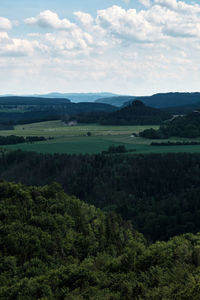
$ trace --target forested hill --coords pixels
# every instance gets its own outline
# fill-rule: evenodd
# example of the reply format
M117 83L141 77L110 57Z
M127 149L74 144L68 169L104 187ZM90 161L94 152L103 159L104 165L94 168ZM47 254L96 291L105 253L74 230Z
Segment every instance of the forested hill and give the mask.
M134 96L113 96L111 97L101 98L96 100L95 102L98 103L104 103L112 105L119 107L123 106L125 102L126 103L132 102L134 101L136 97Z
M96 102L110 104L118 106L126 106L130 104L133 100L138 99L142 101L145 104L152 107L156 108L160 108L173 107L187 105L198 105L199 102L200 104L200 93L196 92L197 93L183 93L175 92L173 93L161 93L155 94L151 96L141 96L143 97L137 96L118 96L103 98L96 100Z
M87 300L99 300L103 299L114 300L165 299L199 299L200 257L200 235L187 234L175 237L167 242L159 242L148 245L142 235L133 230L131 224L122 221L120 217L112 213L107 214L72 197L67 196L57 184L41 187L28 187L11 183L0 182L0 229L1 233L0 244L0 299L13 300L76 300L80 299Z
M108 155L101 154L95 155L79 155L55 154L55 155L13 151L0 154L0 178L30 185L42 185L49 184L53 182L59 182L68 194L76 196L82 200L101 208L106 211L114 211L118 213L125 219L129 220L134 223L134 228L141 232L150 240L166 240L178 234L190 232L197 233L200 229L200 203L199 199L200 189L200 154L188 154L180 153L176 154L128 155L124 154Z
M98 103L91 103L85 102L77 103L73 103L68 100L64 99L44 99L28 98L20 97L16 98L11 97L3 98L0 97L0 124L19 124L37 122L48 120L53 120L60 119L74 115L81 113L92 112L112 112L117 110L117 108L108 104Z
M198 102L197 102L190 104L186 104L186 105L170 107L165 108L163 109L169 113L176 115L181 115L191 113L195 110L199 110L200 108L200 101Z
M180 93L177 92L173 93L161 93L155 94L151 96L146 97L142 97L141 100L147 105L158 108L172 107L176 106L180 106L190 104L194 104L198 102L200 102L200 93L196 92L197 93ZM140 97L137 98L140 99Z
M200 137L200 111L197 110L192 113L189 114L184 116L178 116L162 125L158 130L150 129L145 130L139 134L141 135L140 136L147 138L154 139L166 139L172 137L173 137L195 138Z
M138 125L161 124L162 122L163 121L171 118L171 115L169 113L144 105L143 102L139 101L140 100L136 100L129 104L128 106L124 107L117 111L116 112L108 113L100 120L100 123L106 125Z
M5 97L0 97L0 105L27 105L25 106L32 105L64 105L71 102L69 99L65 98L58 98L60 99L54 98L48 98L36 97L18 96L3 96Z

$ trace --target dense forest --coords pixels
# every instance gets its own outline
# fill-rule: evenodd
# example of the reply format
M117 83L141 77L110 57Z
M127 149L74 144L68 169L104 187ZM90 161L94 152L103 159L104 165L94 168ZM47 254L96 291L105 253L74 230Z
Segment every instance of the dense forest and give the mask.
M143 104L143 102L138 100L134 100L132 103L125 107L121 108L121 109L114 112L108 113L106 115L100 122L100 124L107 125L151 125L160 124L164 121L171 118L171 115L168 113L155 108L150 107Z
M148 240L166 240L175 235L188 232L195 233L200 231L200 203L199 199L200 189L200 155L183 153L138 155L134 154L103 154L93 155L41 154L18 151L4 152L0 155L0 178L5 179L10 181L21 182L28 185L43 185L57 182L61 184L67 194L74 195L88 203L107 211L113 211L121 215L123 219L130 220L136 230L143 233Z
M67 99L51 99L28 97L0 97L0 130L6 125L24 124L43 121L64 119L64 121L68 121L71 116L76 115L81 113L94 112L112 112L117 110L117 108L113 106L108 104L98 103L89 103L85 102L79 103L72 103Z
M200 235L188 234L175 237L167 242L157 242L153 244L149 244L142 235L136 232L129 223L124 222L120 217L113 213L104 213L100 210L88 205L73 197L67 196L57 184L41 187L27 187L20 184L1 182L0 187L0 273L0 299L13 300L78 300L83 299L98 300L105 299L109 300L156 299L199 299L200 257Z
M174 115L183 115L191 113L196 110L199 110L200 106L200 101L192 104L187 104L180 106L171 107L163 108L163 110L168 112Z
M183 116L178 116L171 120L171 121L167 122L164 124L162 124L158 130L151 129L147 129L141 132L140 131L140 136L143 137L151 139L166 139L170 137L178 137L191 138L195 138L200 137L200 111L197 110L187 115Z
M196 104L200 102L200 93L198 92L190 92L192 93L187 92L183 93L179 92L172 92L168 93L158 93L151 96L140 97L137 99L139 99L145 103L147 105L158 108L175 107L179 106Z
M69 99L65 98L47 98L28 96L1 96L0 99L0 106L11 106L22 105L26 106L35 105L43 106L48 105L55 105L53 106L60 105L64 105L71 102Z
M164 121L173 117L169 113L158 109L146 106L142 102L138 100L134 100L132 103L113 112L90 112L78 114L75 118L79 123L98 123L104 125L151 125L160 124Z

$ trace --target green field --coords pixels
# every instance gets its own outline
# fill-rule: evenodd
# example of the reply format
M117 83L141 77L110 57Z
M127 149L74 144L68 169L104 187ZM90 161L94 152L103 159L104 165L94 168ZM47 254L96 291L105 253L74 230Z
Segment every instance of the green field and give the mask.
M200 152L200 145L163 146L150 146L150 142L155 141L137 137L132 137L132 133L138 133L147 128L158 128L158 126L112 126L88 125L68 126L60 121L48 121L50 122L45 122L22 125L17 125L14 130L5 131L1 131L1 135L7 136L12 134L22 136L37 136L52 137L55 139L42 142L21 144L5 146L3 148L12 149L19 149L27 151L34 151L44 153L70 153L74 154L81 153L97 153L107 149L110 145L125 145L127 149L135 149L137 153L153 153L176 152ZM189 139L176 139L174 138L170 141L186 141ZM89 131L92 136L86 136Z

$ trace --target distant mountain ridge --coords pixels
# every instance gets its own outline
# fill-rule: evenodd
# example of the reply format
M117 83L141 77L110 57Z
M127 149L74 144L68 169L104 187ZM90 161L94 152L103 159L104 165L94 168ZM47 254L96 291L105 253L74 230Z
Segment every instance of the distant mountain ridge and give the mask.
M32 95L14 96L12 95L0 96L0 100L6 97L16 97L31 98L50 99L54 99L58 104L58 99L62 101L66 101L67 100L76 103L84 102L88 102L103 103L113 105L119 107L125 106L137 99L142 101L146 105L156 108L179 107L187 105L191 106L200 104L200 92L184 93L180 92L159 93L149 96L139 96L123 95L119 95L112 93L102 92L104 93L54 93L44 94L42 95L38 94Z
M200 102L200 94L199 92L191 93L183 93L177 92L171 93L173 92L169 93L158 93L151 96L117 96L98 99L94 102L111 104L119 107L121 106L125 106L129 105L132 101L137 100L135 99L140 100L145 104L152 107L157 108L163 108L179 106L196 104L196 103Z
M171 93L173 92L169 93L161 93L155 94L151 96L138 97L137 99L141 99L146 105L151 106L157 108L173 107L177 106L181 106L189 104L193 104L199 102L200 102L200 94L199 92L191 93L181 93L177 92Z
M135 98L139 98L140 97L132 96L115 96L111 97L101 98L94 101L97 103L101 103L110 104L115 106L120 107L124 105L124 103L129 103L135 100Z
M97 93L64 93L54 92L52 93L45 94L39 95L41 94L32 95L35 96L45 98L67 98L71 100L71 102L76 102L74 103L83 102L95 102L95 100L100 98L111 97L116 96L116 94L111 93L107 92ZM108 104L110 104L109 102Z
M65 93L54 92L50 93L44 94L39 94L21 95L11 95L13 94L0 95L0 98L5 97L28 97L45 98L52 99L50 98L58 99L62 98L62 99L66 98L75 103L84 102L95 102L96 99L108 97L113 97L117 95L117 94L107 92L91 93Z

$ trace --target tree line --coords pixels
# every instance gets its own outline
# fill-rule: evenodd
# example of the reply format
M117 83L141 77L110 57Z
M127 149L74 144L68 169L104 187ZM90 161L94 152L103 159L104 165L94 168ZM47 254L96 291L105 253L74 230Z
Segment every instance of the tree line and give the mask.
M43 136L25 136L27 137L21 136L11 135L9 136L0 136L0 145L9 145L23 143L31 143L39 141L46 141L47 139ZM49 139L52 139L52 137L49 137Z

